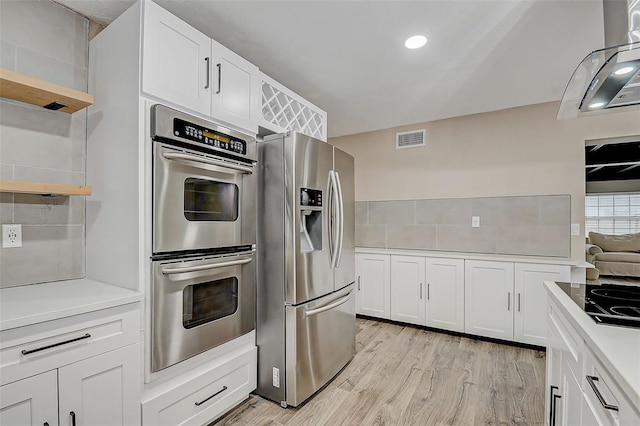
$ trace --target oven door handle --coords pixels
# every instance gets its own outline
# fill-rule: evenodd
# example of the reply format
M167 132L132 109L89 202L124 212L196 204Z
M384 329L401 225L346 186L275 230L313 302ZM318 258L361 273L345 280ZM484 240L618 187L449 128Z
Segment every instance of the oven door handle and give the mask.
M232 266L243 265L249 263L254 259L250 258L245 258L243 259L233 260L224 262L212 263L202 265L186 267L170 267L161 269L164 275L180 274L181 273L196 272L219 268Z
M184 153L176 152L163 152L163 157L170 160L181 161L186 161L216 166L232 170L234 172L240 172L249 174L253 174L253 167L230 163L224 161L206 157L201 157Z

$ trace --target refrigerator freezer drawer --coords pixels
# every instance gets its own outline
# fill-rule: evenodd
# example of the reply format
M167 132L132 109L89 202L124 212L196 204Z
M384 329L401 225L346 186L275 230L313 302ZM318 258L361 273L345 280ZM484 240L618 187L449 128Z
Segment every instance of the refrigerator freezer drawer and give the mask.
M328 382L352 359L355 352L355 300L354 285L349 285L343 289L303 305L286 307L286 405L296 406L304 401Z

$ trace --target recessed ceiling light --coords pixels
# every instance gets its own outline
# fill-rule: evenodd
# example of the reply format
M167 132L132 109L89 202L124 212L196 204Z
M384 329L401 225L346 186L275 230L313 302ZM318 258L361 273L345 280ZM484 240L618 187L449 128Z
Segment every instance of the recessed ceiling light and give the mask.
M605 105L605 102L595 102L589 105L590 110L591 109L594 109L599 108Z
M623 75L627 74L631 72L635 69L635 67L629 66L625 67L624 67L614 72L615 75Z
M409 38L405 41L405 47L409 48L410 49L415 49L419 48L423 46L427 43L427 39L425 36L421 35L416 35Z

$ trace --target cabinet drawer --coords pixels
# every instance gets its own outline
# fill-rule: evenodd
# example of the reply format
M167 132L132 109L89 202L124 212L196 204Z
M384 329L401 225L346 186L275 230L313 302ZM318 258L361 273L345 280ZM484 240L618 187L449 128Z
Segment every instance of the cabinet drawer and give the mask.
M583 412L587 410L591 412L591 418L595 419L596 423L602 425L635 425L640 424L640 414L636 411L631 403L627 399L614 380L602 364L589 349L585 356L585 373L582 377L582 387L584 391L584 403Z
M549 318L551 322L555 327L559 335L560 339L558 339L559 348L562 354L562 360L571 370L574 376L579 379L582 374L582 367L584 348L584 341L580 338L580 334L575 330L564 316L560 313L558 308L552 303L549 304Z
M228 359L217 364L202 373L194 374L192 378L171 386L166 387L162 392L142 402L143 424L148 425L200 425L209 423L248 397L249 393L256 389L256 367L257 347L252 347L234 355Z
M116 307L4 331L0 332L0 373L2 384L8 383L65 365L102 353L137 342L139 340L140 324L139 303L134 303Z

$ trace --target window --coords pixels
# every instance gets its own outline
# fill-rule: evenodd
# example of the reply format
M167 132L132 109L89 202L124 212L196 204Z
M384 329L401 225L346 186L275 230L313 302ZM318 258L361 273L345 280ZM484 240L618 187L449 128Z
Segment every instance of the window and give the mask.
M587 194L585 202L586 209L585 216L585 233L592 231L608 234L624 234L640 232L640 193L618 193L614 194Z

